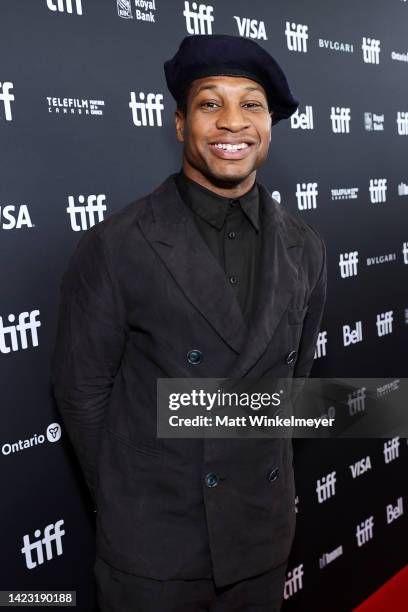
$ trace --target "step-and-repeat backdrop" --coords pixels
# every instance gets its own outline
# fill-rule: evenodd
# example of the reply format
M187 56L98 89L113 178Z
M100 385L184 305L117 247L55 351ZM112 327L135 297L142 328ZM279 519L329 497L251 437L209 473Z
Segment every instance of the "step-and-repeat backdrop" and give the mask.
M228 33L255 39L279 60L301 105L294 117L273 127L270 157L258 177L283 205L319 230L327 245L329 282L327 304L316 348L313 376L389 377L377 390L379 395L393 393L408 370L408 3L403 0L269 0L210 0L206 3L178 0L9 0L0 7L0 350L1 384L0 465L1 506L0 589L76 589L81 612L96 609L92 572L94 549L94 517L92 505L51 396L49 367L55 336L60 279L82 232L151 189L180 167L181 151L174 134L174 102L166 88L162 63L173 55L185 34ZM287 572L284 609L348 611L406 564L407 508L407 439L396 436L376 439L295 440L297 532ZM350 417L364 410L364 389L357 389L349 403Z

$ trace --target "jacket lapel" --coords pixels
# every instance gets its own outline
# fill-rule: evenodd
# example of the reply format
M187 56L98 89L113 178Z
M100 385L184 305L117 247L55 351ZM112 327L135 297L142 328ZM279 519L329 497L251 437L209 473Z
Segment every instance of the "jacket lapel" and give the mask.
M304 232L296 226L284 220L282 212L263 185L259 185L261 213L261 249L254 310L251 325L247 326L235 294L223 270L207 246L197 228L191 210L182 202L172 174L150 196L151 207L140 216L139 224L146 238L150 243L186 296L234 351L239 355L230 376L242 377L255 365L266 349L291 299L298 275L298 268L304 241Z

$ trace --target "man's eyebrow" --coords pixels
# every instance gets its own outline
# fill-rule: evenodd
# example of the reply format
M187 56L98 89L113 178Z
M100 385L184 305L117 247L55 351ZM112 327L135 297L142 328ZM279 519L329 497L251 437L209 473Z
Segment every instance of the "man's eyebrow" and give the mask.
M210 90L218 89L220 87L216 84L204 84L200 86L196 92L197 96L201 91L209 89ZM255 85L253 86L246 86L243 88L247 91L258 91L262 93L263 93L262 88L259 86Z

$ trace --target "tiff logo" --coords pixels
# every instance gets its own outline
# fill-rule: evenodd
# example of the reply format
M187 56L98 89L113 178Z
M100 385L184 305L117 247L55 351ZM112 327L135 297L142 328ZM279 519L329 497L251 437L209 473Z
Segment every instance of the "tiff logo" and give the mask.
M375 203L386 202L387 183L387 179L382 178L380 179L370 179L369 189L370 197L370 202Z
M13 87L13 83L9 82L0 82L0 101L3 101L5 119L8 121L12 121L11 105L11 101L14 101L15 97L10 91Z
M246 18L247 17L242 18L238 16L234 16L235 21L236 19L239 35L243 37L247 37L255 39L260 39L267 40L265 25L264 21L259 21L254 19Z
M66 532L60 528L65 521L61 519L54 524L47 525L44 529L44 537L41 539L41 530L37 529L34 533L34 537L38 539L31 544L29 534L24 535L23 539L24 545L21 550L25 558L26 566L29 569L34 569L37 565L41 565L45 562L44 555L44 548L47 562L53 558L53 542L55 542L56 553L59 557L63 553L62 544L62 537ZM33 559L33 554L34 550L36 554L36 560Z
M318 335L316 345L314 357L315 359L326 355L327 333L327 331L321 331Z
M355 322L355 327L353 330L350 325L343 325L343 343L344 347L363 341L362 330L362 320Z
M290 51L303 52L307 52L308 25L297 24L292 22L286 21L286 26L285 33L287 42L287 46Z
M37 328L41 326L41 322L36 318L39 314L39 310L34 310L30 312L24 311L18 315L18 323L14 324L16 318L14 314L9 314L7 318L12 325L5 326L3 322L3 317L0 315L0 352L4 354L28 348L27 331L30 333L31 346L35 347L38 346L38 339Z
M400 443L399 441L399 437L395 437L384 443L383 448L384 462L387 464L399 457L399 447Z
M393 310L392 310L377 314L376 320L377 334L380 337L392 333Z
M298 108L296 111L290 118L290 125L292 129L301 129L306 130L304 129L312 130L314 129L313 116L313 110L311 105L305 107L305 113L300 113Z
M66 11L68 13L73 13L73 0L46 0L48 8L52 11L57 11L62 12ZM82 5L81 0L75 0L75 10L78 15L82 15Z
M107 207L103 203L107 197L103 194L98 195L89 195L86 199L87 203L85 205L85 196L81 195L78 196L79 205L76 205L74 196L68 196L68 200L69 204L66 210L70 218L72 231L77 231L86 230L104 219L103 214ZM79 215L80 224L77 223L77 215ZM97 221L95 217L95 212L97 215Z
M355 390L348 394L347 403L349 410L349 415L353 416L360 413L365 412L366 387L362 387Z
M397 120L396 118L397 125L398 135L408 135L408 112L402 112L400 110L397 114Z
M141 92L139 94L139 101L137 101L135 92L131 91L130 93L131 99L129 106L131 110L133 123L136 127L147 126L155 126L162 127L162 115L161 113L164 109L164 105L162 104L163 96L162 94L148 93L146 98L145 93Z
M331 109L330 120L331 118L332 131L335 133L350 133L350 118L351 109L344 107L333 107L332 105Z
M403 242L403 246L402 250L403 256L403 262L404 264L408 264L408 242Z
M331 497L335 495L336 471L333 471L322 478L317 480L316 486L316 490L318 501L318 503L322 503Z
M315 209L317 205L317 197L318 193L317 186L318 185L315 181L311 183L297 183L296 197L299 210Z
M352 251L354 252L342 253L340 254L339 261L340 272L341 278L347 278L351 276L357 275L358 253L358 251Z
M363 37L362 41L363 61L366 63L379 64L379 55L381 50L380 47L380 40Z
M284 588L284 599L288 599L303 588L303 577L304 573L303 568L303 564L300 564L287 573Z
M214 21L213 12L213 6L202 4L198 5L196 2L192 2L192 11L190 8L190 3L185 0L183 14L185 18L187 32L192 35L195 34L212 34L212 22Z
M360 547L367 543L371 539L373 538L374 516L370 516L364 521L357 525L356 529L356 533L355 533L357 541L357 545Z

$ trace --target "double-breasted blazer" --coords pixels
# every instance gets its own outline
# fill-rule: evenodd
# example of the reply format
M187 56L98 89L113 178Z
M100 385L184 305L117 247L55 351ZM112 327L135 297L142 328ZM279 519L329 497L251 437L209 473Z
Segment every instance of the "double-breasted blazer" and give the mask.
M219 587L265 571L287 560L295 533L295 489L292 445L290 439L158 439L156 432L156 378L179 378L308 377L311 369L326 296L326 254L324 242L311 226L281 206L260 183L261 255L253 321L249 326L245 321L232 286L200 234L191 211L179 196L172 174L153 193L131 203L83 233L62 277L56 342L52 359L52 381L57 405L96 505L96 552L112 565L126 572L157 579L197 579L212 576ZM201 351L201 362L190 363L189 351ZM208 486L207 473L217 474L218 486Z

